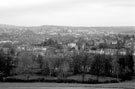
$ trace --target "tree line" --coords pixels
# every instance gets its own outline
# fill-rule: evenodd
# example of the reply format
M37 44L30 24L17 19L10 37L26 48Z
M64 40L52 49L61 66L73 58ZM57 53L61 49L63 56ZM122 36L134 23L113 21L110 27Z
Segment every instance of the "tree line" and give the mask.
M76 51L60 53L49 53L43 56L44 55L39 55L37 56L33 54L35 53L29 52L25 52L21 53L21 52L16 55L15 54L12 50L11 50L6 53L3 52L3 50L0 50L0 75L1 79L3 77L15 75L31 73L29 74L36 74L46 76L53 76L58 78L59 79L66 79L67 77L68 76L77 74L81 74L82 76L82 81L84 81L85 75L88 74L96 75L97 77L96 81L97 80L98 81L100 76L104 76L115 77L115 78L125 80L132 79L132 77L134 73L134 61L132 53L130 53L130 52L125 55L116 55L110 56L112 55L98 54L94 54L86 52L82 50L80 51Z

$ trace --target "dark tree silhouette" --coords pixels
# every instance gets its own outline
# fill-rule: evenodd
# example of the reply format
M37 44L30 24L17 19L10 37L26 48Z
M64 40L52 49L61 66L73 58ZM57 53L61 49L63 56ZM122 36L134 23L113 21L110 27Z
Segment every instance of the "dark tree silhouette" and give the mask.
M118 61L120 68L119 66L120 73L119 74L121 79L126 80L127 79L131 79L132 74L133 76L134 70L134 60L132 55L130 54L126 54L128 55L121 56Z
M99 55L95 55L94 59L92 63L91 71L96 75L97 75L97 81L99 81L99 77L102 71L103 67L102 62L102 58L101 57L103 56Z
M14 67L14 61L12 55L8 54L10 53L4 53L1 49L0 51L0 72L5 76L9 76L11 71Z

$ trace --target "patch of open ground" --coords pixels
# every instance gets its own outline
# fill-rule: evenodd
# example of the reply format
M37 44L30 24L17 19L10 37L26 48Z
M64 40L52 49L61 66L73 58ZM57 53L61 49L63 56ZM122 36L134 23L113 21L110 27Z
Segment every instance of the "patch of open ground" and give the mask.
M71 79L79 81L82 81L82 75L80 74L76 75L70 76L66 79ZM97 76L88 74L86 74L84 78L85 81L89 81L90 79L95 80L97 79ZM106 81L109 80L107 81L112 80L118 80L115 78L108 77L102 76L100 76L99 79L100 82Z
M36 80L40 79L49 80L55 80L58 78L56 77L48 76L34 75L17 75L8 77L6 78L10 78L16 79L27 80L34 80L32 79ZM70 80L81 81L83 80L81 79L83 79L81 74L76 74L78 75L72 75L67 77L66 79ZM117 79L115 78L110 77L100 76L99 78L99 82L102 82L114 80L117 81ZM84 81L88 82L88 81L92 80L96 80L97 78L98 77L94 75L86 74L84 78Z

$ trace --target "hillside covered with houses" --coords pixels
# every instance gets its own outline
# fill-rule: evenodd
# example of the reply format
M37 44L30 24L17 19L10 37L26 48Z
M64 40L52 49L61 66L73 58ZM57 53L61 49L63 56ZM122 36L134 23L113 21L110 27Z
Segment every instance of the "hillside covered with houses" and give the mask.
M98 28L70 27L45 26L39 27L21 27L9 26L2 25L0 28L3 29L0 35L0 81L32 81L31 77L34 76L38 77L33 80L36 81L52 81L59 82L57 81L67 82L71 81L78 82L92 83L105 82L119 82L125 80L132 80L135 75L135 46L135 35L123 33L127 30L125 30L116 32L116 30L112 31L108 27L109 32L106 27ZM101 81L100 77L104 77L103 76L108 78L108 80ZM80 80L75 76L81 76ZM10 29L14 30L9 32L9 28ZM24 78L18 76L23 76ZM16 30L19 29L19 31Z

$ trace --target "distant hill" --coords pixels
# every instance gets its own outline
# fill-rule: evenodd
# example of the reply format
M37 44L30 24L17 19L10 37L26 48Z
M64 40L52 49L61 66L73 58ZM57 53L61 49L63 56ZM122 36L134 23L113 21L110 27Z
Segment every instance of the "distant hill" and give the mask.
M4 33L15 32L19 33L23 32L27 30L31 30L35 32L35 33L40 32L46 32L52 30L54 31L57 30L65 31L70 29L71 30L95 30L100 32L101 31L110 31L119 32L117 33L122 32L128 32L129 33L133 31L134 33L135 29L135 26L126 26L112 27L77 27L63 26L48 25L38 26L33 26L29 27L21 26L7 25L0 24L0 33Z
M106 33L110 33L110 32L114 33L118 33L129 34L134 35L135 33L135 26L127 26L123 27L125 26L113 27L78 27L62 26L47 25L39 26L30 26L32 27L18 26L8 25L0 24L0 40L4 40L8 39L28 42L33 43L33 42L35 43L44 39L48 37L59 38L62 36L66 38L68 37L66 36L75 36L75 34L79 34L84 35L84 36L88 34L88 35L91 34L98 34L102 33L102 34Z

